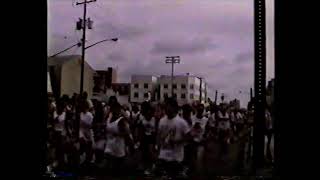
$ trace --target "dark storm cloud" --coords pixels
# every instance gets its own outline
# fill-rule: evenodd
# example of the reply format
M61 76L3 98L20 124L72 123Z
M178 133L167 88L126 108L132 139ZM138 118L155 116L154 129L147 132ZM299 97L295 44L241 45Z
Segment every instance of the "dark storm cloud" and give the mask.
M123 54L125 53L118 51L114 51L110 53L107 58L108 61L111 61L116 63L117 62L122 62L127 60L127 56Z
M144 35L147 31L148 30L141 28L143 27L129 26L131 25L118 24L116 25L112 23L104 22L104 23L97 25L97 33L102 35L102 36L106 34L112 34L113 37L118 37L122 39L131 39L140 37Z
M159 41L155 42L153 47L151 50L152 53L157 54L161 54L166 53L170 54L175 53L184 53L189 54L203 52L208 50L212 50L217 49L218 46L212 42L209 38L205 38L201 39L196 39L187 41L185 40L167 40Z
M244 63L253 62L254 58L254 52L250 51L251 52L245 52L237 54L234 60L235 63L239 63L240 64Z
M208 65L209 68L218 69L223 68L229 65L229 64L227 60L223 60L219 61L219 62Z
M89 44L108 38L118 37L119 41L115 43L103 43L87 51L86 55L87 61L95 69L101 70L111 66L119 69L118 77L120 82L129 82L132 74L147 74L158 75L171 73L170 65L165 64L165 56L176 55L181 55L181 63L175 67L175 74L184 74L188 72L204 76L207 82L211 84L213 90L217 89L231 96L235 95L233 89L246 89L253 84L253 64L248 54L253 46L253 0L216 0L200 1L196 0L180 1L160 1L137 0L133 1L121 0L102 0L89 4L88 9L88 15L94 22L93 29L88 31L87 39ZM82 6L72 6L72 1L60 0L48 0L48 24L48 51L50 55L66 48L77 42L81 37L81 32L75 32L75 23L82 14ZM76 51L72 50L64 54L82 53L80 50ZM248 97L243 97L240 103L246 103ZM272 34L268 34L268 41L272 42ZM273 60L273 56L269 55L269 59ZM268 69L272 69L273 61ZM269 42L268 47L274 48ZM272 23L269 17L268 25ZM269 25L267 29L273 29ZM269 50L269 54L274 52Z

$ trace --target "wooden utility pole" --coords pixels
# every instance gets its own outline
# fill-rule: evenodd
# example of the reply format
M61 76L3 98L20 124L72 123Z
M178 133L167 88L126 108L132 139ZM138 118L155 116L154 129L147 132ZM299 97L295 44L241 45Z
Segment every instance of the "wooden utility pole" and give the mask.
M92 0L88 1L89 0L84 0L84 2L78 3L77 1L76 5L82 5L83 3L83 17L82 22L81 20L80 19L80 30L81 28L83 33L82 36L82 44L81 42L82 48L82 56L81 67L80 84L80 96L83 92L84 76L84 68L85 56L85 52L86 46L85 48L86 37L86 33L87 23L89 23L92 21L88 20L87 19L87 4L93 2L97 1L96 0Z

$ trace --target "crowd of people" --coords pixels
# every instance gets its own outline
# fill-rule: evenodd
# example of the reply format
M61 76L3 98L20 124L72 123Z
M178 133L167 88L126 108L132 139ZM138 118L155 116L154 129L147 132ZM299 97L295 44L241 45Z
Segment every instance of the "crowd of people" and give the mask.
M223 157L229 150L228 145L236 142L244 130L252 127L252 120L253 110L237 109L225 103L218 104L212 103L207 107L200 103L186 104L180 107L174 98L167 98L164 103L154 103L146 101L140 104L120 105L115 96L110 97L108 102L93 101L88 99L88 95L85 91L82 95L75 94L70 98L65 95L58 99L48 98L48 124L47 159L48 169L54 169L91 165L93 164L102 171L121 174L130 169L140 170L146 175L157 174L165 174L171 177L181 174L187 176L195 171L199 148L206 148L207 142L214 141L221 145L221 150L219 156ZM138 167L126 168L125 164L129 157L135 156L140 153L136 160ZM271 124L269 119L267 126Z

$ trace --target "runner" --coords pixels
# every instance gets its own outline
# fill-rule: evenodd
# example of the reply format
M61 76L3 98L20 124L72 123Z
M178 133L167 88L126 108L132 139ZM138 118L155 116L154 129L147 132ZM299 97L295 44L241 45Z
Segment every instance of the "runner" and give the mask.
M106 143L104 152L109 169L111 174L118 175L122 173L123 173L123 169L124 163L125 158L128 153L126 148L128 144L131 148L133 145L133 139L130 131L128 122L126 118L122 115L121 110L122 106L118 103L114 102L110 108L110 113L106 123Z
M193 172L195 171L195 167L198 167L200 164L197 163L201 160L202 160L204 147L203 144L204 146L204 136L208 120L209 119L204 116L204 105L202 104L198 104L196 107L196 114L192 119L192 125L191 134L193 138L191 143L192 145L191 151L192 161L193 162L191 167L190 168L191 172Z
M142 153L142 160L145 171L144 172L145 175L150 175L151 173L151 167L152 169L155 158L154 160L154 153L155 155L154 149L156 141L156 137L157 123L156 119L154 117L154 109L151 105L150 102L143 102L141 106L142 111L140 115L139 114L139 119L137 125L137 141L141 143L140 148L140 149Z
M221 104L221 109L218 113L218 135L219 141L221 145L221 155L220 157L227 154L228 152L228 144L230 143L231 131L230 118L227 112L227 108L226 104Z
M137 120L139 119L137 119L140 113L140 111L138 105L134 104L132 107L132 109L129 121L131 131L133 132L135 131L135 127L133 127L137 124Z
M237 109L235 118L236 122L236 126L237 134L238 134L243 130L244 126L244 116L239 109L238 111Z
M82 161L84 160L84 164L86 165L90 163L91 163L93 154L94 138L94 134L92 128L93 116L91 112L89 112L90 106L89 108L89 103L86 101L82 103L82 107L80 115L80 129L79 133L80 147L80 151L82 154L81 162Z
M54 164L55 167L62 166L60 165L64 164L64 139L66 136L65 122L66 120L66 110L62 99L59 99L57 103L57 108L53 115L54 123L54 127L53 125L54 131L54 146L56 150L56 160L57 160Z
M217 137L217 130L218 124L217 126L218 120L217 122L218 111L218 107L216 105L212 104L210 106L210 114L208 116L208 122L206 128L204 137L208 140L215 140Z
M93 103L91 100L91 99L88 98L88 94L85 90L85 92L83 92L82 97L82 99L88 103L89 111L92 113L94 109L92 108L94 108Z
M175 177L182 170L182 166L181 162L183 161L184 155L184 144L186 135L188 132L188 124L183 119L178 116L178 105L176 100L172 98L168 98L166 102L166 116L161 119L159 123L158 133L157 140L157 144L159 148L158 164L158 168L166 173L171 177Z
M189 168L193 166L193 160L192 156L193 146L192 148L193 144L191 142L192 139L188 139L186 142L184 149L184 159L183 163L184 165L183 176L187 176L190 174L190 170ZM189 130L190 129L192 128L192 107L188 104L186 104L182 106L182 118L187 122Z
M272 162L273 159L270 146L272 137L273 135L273 125L271 115L268 107L265 111L266 128L267 144L266 148L266 152L267 160L271 162Z

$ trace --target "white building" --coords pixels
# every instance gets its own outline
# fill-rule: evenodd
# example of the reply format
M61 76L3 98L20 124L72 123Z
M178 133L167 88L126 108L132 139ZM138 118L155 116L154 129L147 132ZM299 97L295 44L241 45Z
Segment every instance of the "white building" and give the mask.
M134 75L131 77L130 94L130 101L140 103L147 100L150 100L156 97L156 90L158 83L158 78L154 76L150 75Z
M207 98L206 88L206 84L204 80L192 75L184 75L174 76L173 79L173 84L171 88L171 76L163 75L164 76L160 76L159 80L160 90L160 101L164 101L166 96L171 98L171 90L173 87L174 96L176 97L179 104L180 105L182 105L186 103L191 103L195 101L200 101L200 96L202 100L202 103L206 103L205 102ZM200 85L201 83L202 91L200 91L200 90Z

